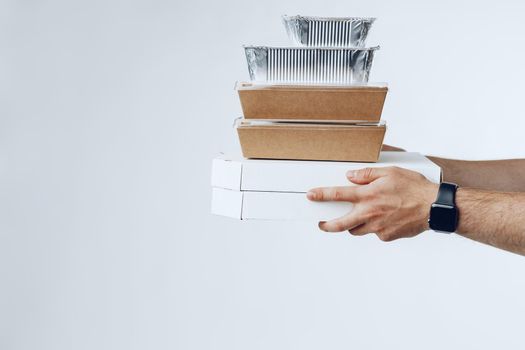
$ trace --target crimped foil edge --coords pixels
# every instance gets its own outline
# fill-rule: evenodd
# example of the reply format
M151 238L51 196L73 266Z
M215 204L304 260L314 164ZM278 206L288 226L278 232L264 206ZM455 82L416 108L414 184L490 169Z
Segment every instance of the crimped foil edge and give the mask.
M296 20L294 19L308 20L329 21L345 21L360 20L373 22L378 19L375 17L361 17L357 16L347 17L341 17L319 16L310 16L296 15L292 16L288 15L283 15L282 18L285 19Z

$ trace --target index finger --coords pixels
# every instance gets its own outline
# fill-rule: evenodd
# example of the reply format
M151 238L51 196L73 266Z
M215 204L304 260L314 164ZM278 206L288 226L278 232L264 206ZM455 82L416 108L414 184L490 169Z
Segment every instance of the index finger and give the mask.
M307 194L307 198L312 201L339 201L358 202L357 186L339 186L337 187L322 187L311 189Z

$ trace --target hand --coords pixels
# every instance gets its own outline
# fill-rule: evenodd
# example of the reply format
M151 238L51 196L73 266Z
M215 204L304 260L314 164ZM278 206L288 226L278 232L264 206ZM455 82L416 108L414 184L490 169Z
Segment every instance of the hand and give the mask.
M385 144L383 144L382 147L382 151L392 151L405 152L405 149L404 149L397 147Z
M350 171L346 174L348 179L357 186L317 188L310 190L307 194L308 199L314 201L347 201L354 204L352 211L340 218L325 222L319 222L320 229L329 232L341 232L347 230L352 234L358 236L374 232L382 241L391 241L399 238L412 237L428 229L428 220L431 204L435 201L438 190L438 185L431 182L422 175L416 172L396 167L383 167L381 168L367 168L355 171Z

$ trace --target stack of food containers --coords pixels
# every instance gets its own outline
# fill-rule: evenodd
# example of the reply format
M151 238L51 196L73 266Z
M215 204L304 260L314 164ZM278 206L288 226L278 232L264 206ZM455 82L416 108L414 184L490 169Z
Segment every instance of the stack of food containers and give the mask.
M367 33L374 22L374 18L322 18L318 17L282 16L288 34L295 47L244 46L251 82L239 82L236 87L240 98L244 116L235 123L244 157L249 158L354 161L377 162L387 125L380 119L388 88L385 84L369 84L368 80L375 52L380 47L365 47Z
M237 88L245 117L237 120L236 125L244 157L222 155L212 161L212 213L243 220L327 220L344 215L354 209L351 202L313 202L306 199L308 189L323 186L346 186L350 184L344 174L348 171L368 167L397 166L417 171L436 183L440 180L440 168L419 153L399 152L380 152L386 128L385 123L380 121L387 90L386 85L367 83L376 47L364 47L368 32L375 19L369 18L314 18L284 16L284 23L295 47L245 47L251 81L238 83Z

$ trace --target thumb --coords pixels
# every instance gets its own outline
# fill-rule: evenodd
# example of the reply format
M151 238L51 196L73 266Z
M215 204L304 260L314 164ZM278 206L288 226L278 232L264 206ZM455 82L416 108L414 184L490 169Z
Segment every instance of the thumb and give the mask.
M367 167L362 169L356 170L351 170L346 173L348 180L356 184L362 184L360 185L368 184L376 180L381 177L387 176L387 169L382 167L374 168Z

